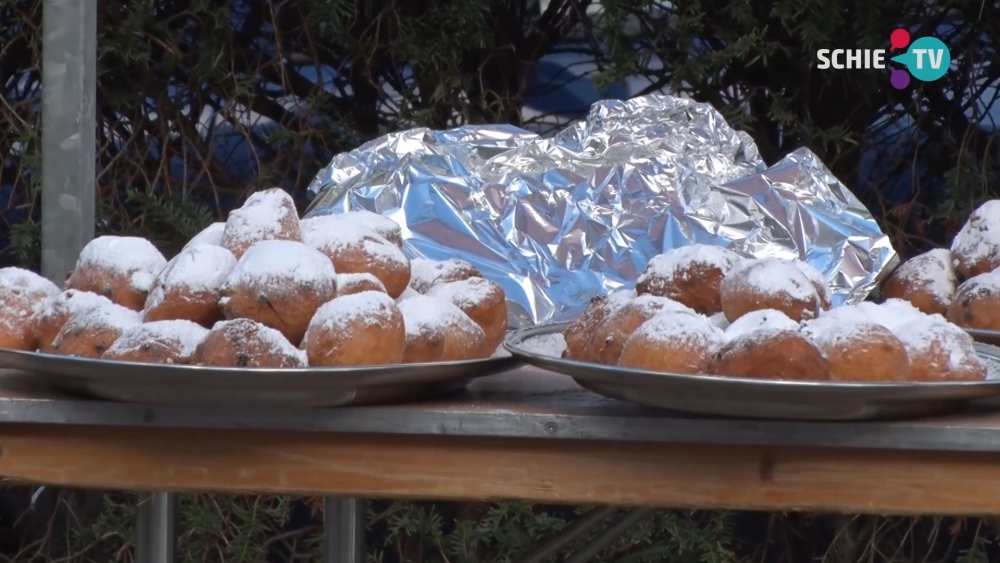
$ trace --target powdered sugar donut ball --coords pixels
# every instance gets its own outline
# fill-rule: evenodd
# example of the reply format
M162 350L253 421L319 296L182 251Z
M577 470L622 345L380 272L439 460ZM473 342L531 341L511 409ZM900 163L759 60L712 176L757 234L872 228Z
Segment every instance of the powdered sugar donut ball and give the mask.
M1000 330L1000 272L991 272L972 277L959 286L948 310L947 317L950 321L960 326L968 328L991 330Z
M394 301L384 293L371 291L336 298L320 307L310 323L302 344L312 366L346 366L398 364L402 361L406 348L406 332L403 316Z
M456 259L440 261L419 258L411 261L411 277L409 286L419 293L427 293L433 286L482 276L481 272L470 263Z
M402 363L444 362L466 360L490 356L493 351L485 346L485 334L482 328L457 307L445 300L427 296L420 296L401 302L398 306L404 321L406 336L406 345Z
M171 260L155 281L147 299L143 313L145 322L172 320L188 320L209 328L223 317L219 304L220 290L236 264L236 259L229 250L221 246L198 244L187 247Z
M252 246L260 241L273 240L302 241L302 234L298 216L293 200L289 194L279 188L270 188L251 195L240 208L230 212L221 236L221 245L227 248L238 260Z
M870 321L862 313L852 317L848 316L836 317L824 316L807 322L803 330L819 347L829 362L832 381L869 381L882 382L905 381L909 375L909 360L904 344L888 328Z
M121 361L147 363L176 364L182 365L188 364L197 347L204 339L208 333L207 329L193 322L185 320L166 320L137 325L127 328L103 355L101 359Z
M669 373L686 374L697 374L706 372L712 363L714 355L725 341L723 333L709 322L705 316L673 312L665 312L657 315L640 326L626 341L618 361L619 366Z
M334 297L336 292L336 273L329 259L318 251L302 243L284 240L265 240L252 245L239 260L222 286L219 303L227 319L248 318L280 331L293 345L300 342L313 315L321 305Z
M881 287L882 298L894 298L905 299L926 314L946 314L956 290L957 277L952 267L952 256L948 249L936 249L914 257L900 265L887 279Z
M126 330L142 323L140 313L125 307L112 303L113 304L78 311L66 322L54 340L52 346L55 354L99 359Z
M337 274L336 280L337 292L338 296L360 293L366 291L378 291L383 293L387 293L385 287L374 275L367 273L352 273L350 274Z
M727 332L728 341L719 351L711 369L712 373L725 376L768 379L818 381L829 380L831 376L830 367L826 357L815 343L803 334L798 325L781 312L770 311L752 323L740 324L734 323ZM794 323L789 326L786 321Z
M352 219L346 219L338 215L316 217L310 219L303 233L305 242L329 257L338 273L369 273L375 276L383 285L389 295L395 299L405 290L410 280L410 262L399 248L370 228Z
M70 289L61 293L51 300L43 307L39 309L35 316L35 330L39 352L50 353L54 351L52 344L58 334L69 319L77 313L100 307L109 306L113 304L110 300L102 296L92 293Z
M695 244L670 250L651 259L637 281L636 290L638 294L649 294L669 298L686 305L701 314L710 315L721 312L721 284L727 272L742 258L734 252L719 246Z
M794 261L793 263L807 278L816 290L820 303L820 308L824 310L830 309L833 305L831 292L828 281L823 273L807 262L801 261Z
M74 270L67 283L67 288L103 295L115 303L136 311L141 311L156 276L166 267L167 261L149 240L136 237L102 236L93 240L83 248Z
M635 290L619 290L607 296L601 296L593 298L580 317L566 328L563 334L566 346L562 354L562 358L586 362L597 362L597 352L591 345L591 341L595 333L608 315L622 307L637 296Z
M729 271L722 283L721 298L722 309L730 323L753 310L772 309L781 311L795 321L800 321L815 318L820 310L820 298L815 288L809 279L793 262L775 259L761 259L740 262Z
M222 246L222 239L226 223L224 222L215 222L204 229L189 240L184 249L193 246L202 244L216 246Z
M458 307L484 330L486 338L485 344L492 354L501 344L506 333L508 319L505 293L498 284L482 278L469 278L469 279L436 285L429 290L427 295L443 299Z
M900 328L897 334L905 346L910 362L909 381L981 381L987 377L987 366L975 351L973 338L962 329L937 317L925 317L922 321L910 323Z
M212 327L191 356L190 364L223 367L270 368L298 368L307 367L305 354L298 350L278 331L250 319L236 319L228 321L221 321Z
M30 271L14 267L0 268L0 348L31 351L37 349L37 312L48 304L59 292L58 287L46 279Z
M951 247L954 268L966 279L1000 268L1000 200L989 200L971 213L967 221L956 235Z
M590 345L593 351L591 357L593 362L609 365L617 365L626 340L644 323L660 313L669 311L694 315L694 311L686 306L670 299L646 294L639 296L613 311L609 312L593 333Z
M891 298L878 305L868 302L858 303L855 307L863 312L871 321L885 326L898 335L899 329L913 322L923 321L928 316L915 307L908 301L896 298ZM942 321L943 317L939 315L932 315Z
M751 312L741 317L725 329L727 339L732 340L761 329L799 331L801 326L779 310L765 309Z

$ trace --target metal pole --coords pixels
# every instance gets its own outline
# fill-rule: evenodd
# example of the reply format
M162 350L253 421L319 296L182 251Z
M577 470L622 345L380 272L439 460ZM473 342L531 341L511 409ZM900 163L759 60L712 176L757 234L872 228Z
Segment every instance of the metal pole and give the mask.
M68 272L72 269L83 246L93 238L95 229L96 87L96 4L93 0L43 0L42 186L42 216L41 220L42 274L61 286Z
M136 511L135 545L136 553L134 560L137 563L173 563L175 559L176 536L175 532L176 512L176 499L173 493L144 493L139 495Z
M366 502L362 499L326 497L324 501L324 563L363 563L365 556Z

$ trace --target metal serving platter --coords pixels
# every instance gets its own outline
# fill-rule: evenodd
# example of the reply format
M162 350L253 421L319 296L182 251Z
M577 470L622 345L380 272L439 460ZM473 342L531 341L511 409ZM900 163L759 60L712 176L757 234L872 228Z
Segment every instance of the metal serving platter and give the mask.
M525 342L537 336L561 334L568 323L535 326L509 334L504 345L516 357L526 363L573 377L581 386L602 395L639 404L692 413L745 418L838 421L915 418L957 411L971 401L1000 395L1000 381L937 383L867 383L787 381L726 377L722 376L672 374L574 361L548 356L532 350ZM1000 348L977 342L978 353L995 364L1000 363Z
M996 346L1000 346L1000 331L979 329L966 328L965 330L978 342Z
M0 367L31 372L43 377L60 391L110 400L158 405L218 407L232 406L303 407L327 407L400 402L424 398L462 389L471 379L503 371L517 361L510 356L455 362L328 368L252 369L123 362L0 349Z

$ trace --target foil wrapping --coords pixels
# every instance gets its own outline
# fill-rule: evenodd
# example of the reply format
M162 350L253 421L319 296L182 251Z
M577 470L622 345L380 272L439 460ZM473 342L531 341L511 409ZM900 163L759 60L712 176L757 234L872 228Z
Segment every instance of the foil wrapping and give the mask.
M733 129L711 105L664 95L653 95L626 100L595 103L586 119L547 139L512 126L466 126L441 132L422 128L389 134L335 157L308 187L312 199L306 217L363 209L388 216L403 226L405 252L412 258L465 259L503 287L508 298L512 327L568 319L580 313L591 297L632 285L652 256L693 242L724 246L749 257L774 257L806 260L828 277L836 305L864 300L898 261L889 240L860 201L807 148L794 151L772 167L765 166L750 135Z

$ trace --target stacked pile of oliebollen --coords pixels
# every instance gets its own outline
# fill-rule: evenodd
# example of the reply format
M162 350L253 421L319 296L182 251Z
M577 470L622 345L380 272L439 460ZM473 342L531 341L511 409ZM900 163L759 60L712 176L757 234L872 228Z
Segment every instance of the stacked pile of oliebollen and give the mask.
M299 220L291 196L275 187L254 194L223 223L215 223L193 238L169 263L149 241L135 237L102 236L86 245L63 291L37 274L18 268L0 268L0 347L12 349L124 361L257 368L332 367L469 360L490 357L502 343L508 319L504 291L464 261L408 260L402 251L402 230L396 222L371 212L354 212Z
M582 316L565 330L565 359L670 373L813 381L897 382L978 381L988 378L988 366L974 349L974 340L964 328L1000 330L1000 201L994 199L978 207L954 239L951 249L936 249L910 259L890 274L881 287L881 303L865 302L832 308L830 289L823 275L805 262L774 259L747 259L725 248L697 244L672 250L652 258L633 290L622 290L592 301Z

